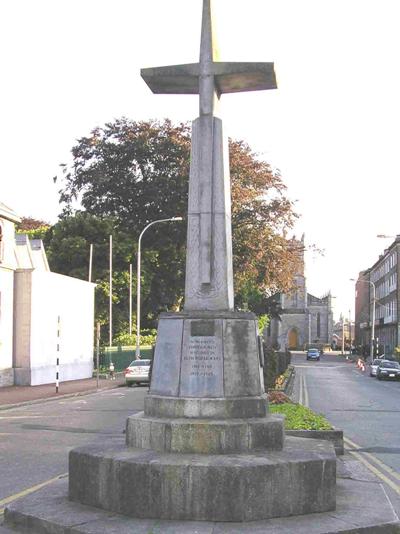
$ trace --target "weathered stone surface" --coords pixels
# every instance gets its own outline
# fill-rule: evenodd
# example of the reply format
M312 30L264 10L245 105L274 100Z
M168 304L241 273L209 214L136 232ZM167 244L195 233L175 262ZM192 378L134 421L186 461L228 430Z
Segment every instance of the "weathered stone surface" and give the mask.
M225 341L224 348L225 355L224 362L224 392L227 397L238 396L249 396L260 395L264 393L264 385L260 378L260 363L258 349L258 338L256 321L243 320L239 318L225 321L225 328L224 337Z
M174 320L159 320L157 342L155 350L151 384L152 390L155 394L174 395L178 395L179 391L179 382L181 359L181 352L183 325L183 319L178 318Z
M1 369L0 372L0 387L5 387L14 385L14 371L13 367L8 369Z
M233 310L233 281L230 194L229 163L221 119L207 114L196 119L192 125L192 145L189 190L187 246L184 310Z
M332 444L322 441L287 438L287 444L282 451L255 451L251 453L223 455L160 453L150 450L127 449L124 444L108 446L87 446L70 452L70 474L69 493L71 500L139 518L151 518L224 521L246 521L333 510L335 506L336 458Z
M68 500L68 481L64 479L47 486L38 491L8 505L5 512L6 532L13 531L46 534L129 534L234 534L357 534L400 534L400 523L379 481L361 463L344 457L338 460L337 506L334 513L329 512L248 522L240 522L178 521L154 519L138 519L83 505ZM369 502L374 502L374 506L365 506Z
M179 395L185 397L222 397L224 394L224 365L223 342L223 319L201 319L189 320L184 321L184 327L182 349L182 360L181 367Z
M343 431L336 429L334 430L319 431L313 430L285 430L286 435L291 436L314 439L323 440L327 440L333 443L335 450L337 455L343 455L344 453Z
M160 396L151 394L144 398L145 412L147 416L178 418L186 417L191 418L201 418L220 419L225 418L230 419L235 418L258 417L264 417L267 412L267 399L265 394L257 397L245 397L212 399L208 398L184 398Z
M257 449L281 450L284 442L283 417L270 414L264 418L219 420L201 419L167 419L153 418L146 416L141 412L128 418L126 430L126 443L128 447L147 449L164 452L211 454L227 454L235 452L246 452Z
M201 399L205 398L226 399L237 397L258 397L264 394L264 384L260 364L256 318L253 314L240 312L221 312L217 313L201 311L190 313L162 314L159 321L159 328L152 375L151 396L174 398L188 398ZM259 412L250 412L248 403L246 416L259 417ZM181 412L167 414L173 417L182 417ZM198 415L191 413L189 417L207 417L204 413ZM157 404L153 403L153 414L163 416L163 413L154 413ZM212 414L217 417L225 416ZM245 415L235 415L240 417Z

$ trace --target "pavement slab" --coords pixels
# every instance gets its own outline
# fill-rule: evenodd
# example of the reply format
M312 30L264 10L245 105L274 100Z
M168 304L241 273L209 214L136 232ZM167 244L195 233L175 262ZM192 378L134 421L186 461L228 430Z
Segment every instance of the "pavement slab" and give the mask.
M384 534L400 534L400 522L380 482L371 476L361 464L346 456L338 462L337 497L336 511L299 516L241 523L224 523L138 519L131 518L68 501L68 481L63 479L9 505L5 512L5 529L15 528L9 532L27 532L45 534L122 534L134 532L138 534L291 534L355 534L363 533ZM367 504L374 503L374 507Z
M126 385L125 384L125 379L122 373L117 373L116 380L100 380L98 389L96 378L69 381L60 383L59 392L56 392L55 384L46 384L35 386L13 386L0 388L0 410L7 410L16 407L62 399L90 394Z

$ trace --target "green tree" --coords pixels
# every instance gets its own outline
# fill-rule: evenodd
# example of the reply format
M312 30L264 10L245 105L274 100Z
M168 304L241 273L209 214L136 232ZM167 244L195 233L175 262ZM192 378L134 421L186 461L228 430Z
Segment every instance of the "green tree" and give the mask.
M140 232L151 221L180 215L186 217L190 158L190 127L185 124L173 125L170 120L136 122L123 118L92 131L90 135L79 140L72 150L73 159L72 166L63 165L63 186L60 192L60 200L63 204L63 217L73 214L73 203L78 200L87 214L102 220L112 220L115 232L129 237L132 244L136 243ZM229 146L232 189L232 219L235 286L237 302L249 301L249 307L260 313L266 313L266 296L291 287L298 258L284 237L284 231L291 228L296 217L292 203L287 199L285 186L279 173L254 153L245 142L230 140ZM179 307L183 297L186 232L186 223L166 223L153 226L143 237L143 263L145 271L143 291L143 308L144 326L153 327L160 311ZM247 298L248 293L259 296L252 299Z
M92 274L92 282L96 283L95 299L96 319L105 327L102 332L103 337L108 336L109 279L109 236L113 235L113 329L117 332L126 328L128 321L128 316L126 312L129 306L129 264L135 251L134 247L128 236L116 230L114 221L110 218L101 219L84 212L78 212L73 216L63 217L60 221L50 228L45 237L45 246L50 267L52 271L82 279L88 281L89 269L89 259L90 245L93 244Z

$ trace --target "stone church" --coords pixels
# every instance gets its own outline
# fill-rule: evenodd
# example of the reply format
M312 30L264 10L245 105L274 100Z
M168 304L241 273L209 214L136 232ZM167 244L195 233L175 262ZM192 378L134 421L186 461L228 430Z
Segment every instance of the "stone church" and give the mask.
M50 271L42 241L35 239L31 240L25 234L15 234L15 225L19 223L20 219L15 212L0 202L0 386L21 385L35 385L55 382L57 361L59 365L59 381L71 380L91 377L93 368L94 284Z
M330 345L333 331L333 317L330 292L321 297L317 297L307 292L306 285L304 251L304 233L300 240L293 239L297 244L300 250L298 267L294 282L294 288L290 293L279 294L279 302L282 309L281 320L273 319L263 334L267 345L282 350L286 348L302 350L309 344Z

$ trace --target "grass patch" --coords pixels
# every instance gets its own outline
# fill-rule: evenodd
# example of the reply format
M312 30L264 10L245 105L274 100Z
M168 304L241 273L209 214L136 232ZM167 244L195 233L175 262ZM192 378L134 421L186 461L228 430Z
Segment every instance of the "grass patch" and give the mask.
M286 403L282 404L269 405L270 412L285 415L285 421L284 425L286 430L332 430L333 428L323 415L317 414L311 410L299 404Z

